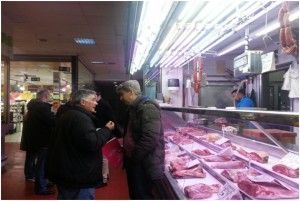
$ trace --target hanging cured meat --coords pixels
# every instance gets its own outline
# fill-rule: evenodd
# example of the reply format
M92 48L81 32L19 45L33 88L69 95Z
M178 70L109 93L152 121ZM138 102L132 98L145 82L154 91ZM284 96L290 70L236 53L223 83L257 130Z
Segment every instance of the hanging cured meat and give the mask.
M280 10L278 15L278 19L280 23L280 41L282 48L283 52L284 52L287 54L294 54L298 52L298 44L296 40L295 40L292 32L292 28L290 24L289 19L288 3L286 2L284 2Z
M199 93L200 91L202 78L203 70L203 59L202 57L198 57L194 59L193 68L193 70L194 88L195 93Z

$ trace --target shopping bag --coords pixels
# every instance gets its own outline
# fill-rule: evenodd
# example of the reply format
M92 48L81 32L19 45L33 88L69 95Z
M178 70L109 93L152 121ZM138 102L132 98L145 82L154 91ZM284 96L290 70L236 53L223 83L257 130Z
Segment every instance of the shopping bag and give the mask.
M113 138L102 147L102 152L104 156L108 159L109 165L113 166L114 167L122 167L123 163L123 151L121 146L117 138Z

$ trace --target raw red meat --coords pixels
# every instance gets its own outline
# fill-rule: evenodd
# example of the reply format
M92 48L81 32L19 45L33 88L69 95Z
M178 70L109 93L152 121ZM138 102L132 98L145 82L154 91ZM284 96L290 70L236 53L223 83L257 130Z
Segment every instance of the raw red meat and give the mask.
M233 152L231 148L230 147L226 147L228 148L224 149L216 155L209 156L203 157L204 160L208 162L223 162L232 160Z
M190 144L194 142L193 140L188 137L190 136L183 135L178 133L178 134L166 136L168 137L166 138L172 141L176 144L182 144L180 145L186 144Z
M170 171L175 171L184 169L188 169L186 167L187 162L191 161L190 157L187 154L186 156L180 157L175 160L170 162Z
M218 162L211 165L212 168L219 169L241 169L246 167L246 162L242 161L229 161L227 162Z
M232 157L230 156L225 156L211 155L213 156L209 156L203 157L204 160L208 162L222 162L231 161L232 159Z
M218 184L208 185L200 183L198 184L193 185L189 186L186 186L184 189L184 191L187 197L193 199L202 199L211 197L213 194L218 192L220 188L220 185Z
M184 169L172 172L171 173L174 178L204 178L206 175L201 166L197 165L196 167L188 169Z
M292 178L299 178L299 168L295 169L290 168L282 164L276 164L278 165L274 165L272 168L272 170L279 173Z
M181 133L185 133L185 134L190 132L203 131L200 129L195 128L191 127L178 127L176 130L176 131Z
M297 191L289 190L284 187L281 185L275 182L253 182L246 178L245 179L238 182L238 187L246 193L251 196L257 199L275 199L294 198L298 198L298 193Z
M244 179L247 178L248 174L250 176L256 176L261 175L260 173L253 169L238 170L236 169L226 169L221 172L222 175L228 179L236 183L239 182Z
M254 152L248 152L241 148L238 150L237 150L240 154L252 160L262 163L267 163L268 161L268 154L265 152L260 151Z
M195 149L197 150L193 150L192 152L200 156L205 156L212 155L212 153L207 149L199 150L201 149Z

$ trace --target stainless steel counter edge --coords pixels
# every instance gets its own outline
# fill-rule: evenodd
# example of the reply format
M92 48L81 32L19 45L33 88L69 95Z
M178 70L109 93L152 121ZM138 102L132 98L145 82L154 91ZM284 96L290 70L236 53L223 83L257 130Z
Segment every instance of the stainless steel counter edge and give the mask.
M235 110L229 109L215 109L195 107L181 107L161 106L162 111L163 110L181 112L185 112L197 114L217 116L220 117L225 117L245 120L248 121L256 121L262 123L267 123L285 125L297 127L299 127L299 113L297 112L291 112L271 111L267 111L249 110L233 109Z

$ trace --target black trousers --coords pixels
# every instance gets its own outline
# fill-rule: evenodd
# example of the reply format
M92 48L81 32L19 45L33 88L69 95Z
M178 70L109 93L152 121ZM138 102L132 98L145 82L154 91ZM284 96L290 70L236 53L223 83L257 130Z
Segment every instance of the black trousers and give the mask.
M157 200L155 199L161 200L168 199L168 198L165 191L163 187L164 185L163 179L156 179L154 180L148 177L146 173L146 170L139 164L126 163L125 168L126 169L128 186L130 199L137 200Z

